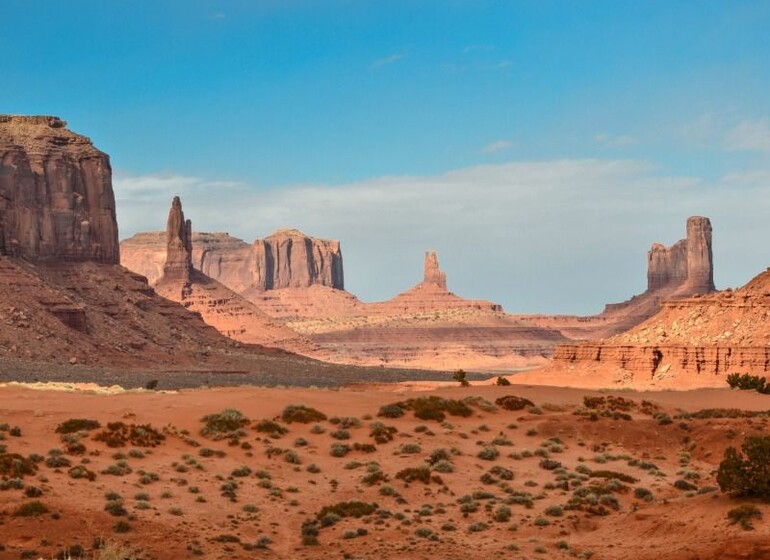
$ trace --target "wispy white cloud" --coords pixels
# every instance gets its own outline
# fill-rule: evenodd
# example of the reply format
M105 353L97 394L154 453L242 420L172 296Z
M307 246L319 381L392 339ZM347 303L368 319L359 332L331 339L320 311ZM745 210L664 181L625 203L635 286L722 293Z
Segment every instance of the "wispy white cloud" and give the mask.
M515 144L509 140L501 139L490 143L486 145L481 149L482 153L490 154L505 151L511 149Z
M219 12L215 13L214 13L211 15L212 19L226 19L226 14Z
M595 135L594 140L605 147L616 148L620 148L629 146L634 144L638 141L633 136L627 135L614 135L604 132Z
M725 147L730 150L743 151L749 151L770 152L770 120L766 117L756 120L746 120L742 121L728 131L725 140Z
M374 69L389 65L404 59L404 54L395 53L388 56L378 59L374 61L370 64L370 68Z

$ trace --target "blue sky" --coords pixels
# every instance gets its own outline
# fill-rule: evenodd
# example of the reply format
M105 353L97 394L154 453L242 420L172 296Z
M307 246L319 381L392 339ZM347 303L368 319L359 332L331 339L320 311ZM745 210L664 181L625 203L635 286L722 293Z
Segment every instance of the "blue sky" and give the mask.
M280 227L299 227L308 233L342 240L347 287L367 301L388 298L419 280L423 250L436 248L453 292L500 301L510 312L597 312L605 302L621 300L645 288L646 251L654 240L670 244L683 236L686 217L697 213L711 217L714 227L717 286L739 286L770 263L770 192L770 2L486 1L482 0L286 1L83 1L3 0L0 4L0 47L3 53L0 112L57 114L112 156L121 235L162 227L171 197L179 193L196 229L230 232L250 241Z

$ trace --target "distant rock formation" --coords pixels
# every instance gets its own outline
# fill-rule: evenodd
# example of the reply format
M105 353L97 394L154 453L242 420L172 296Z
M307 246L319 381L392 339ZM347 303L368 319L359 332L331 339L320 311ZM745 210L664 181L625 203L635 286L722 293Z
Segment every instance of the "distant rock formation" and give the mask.
M675 294L682 296L714 292L712 246L712 228L709 218L694 216L687 219L687 237L668 248L658 243L653 244L648 254L648 291L675 288Z
M163 267L164 275L156 282L155 289L158 294L182 305L189 310L200 314L203 320L224 335L240 342L272 346L312 355L317 350L309 341L287 327L272 320L247 299L193 267L193 255L194 249L191 220L185 218L180 197L174 196L170 210L166 230L166 260Z
M180 198L176 195L173 199L167 222L166 233L166 260L164 266L164 277L168 280L184 282L189 282L193 268L192 263L192 228L190 220L185 220Z
M554 369L610 375L631 386L642 388L672 386L683 388L702 386L725 386L726 376L731 373L747 373L763 375L770 373L770 329L767 319L770 314L770 270L760 274L743 287L735 291L727 290L706 295L672 299L663 303L661 311L647 321L628 331L605 340L578 344L568 344L557 347L554 358Z
M687 219L686 238L668 247L654 242L647 256L647 290L623 302L606 304L602 313L592 316L550 316L542 315L516 316L519 320L530 324L557 329L566 337L574 339L592 340L609 337L631 329L656 314L666 300L713 292L712 228L709 218L694 216Z
M409 313L418 313L436 311L444 311L450 309L471 309L488 311L500 314L503 310L501 305L485 300L471 300L462 298L447 290L447 275L440 269L436 251L426 251L425 256L423 281L404 292L387 301L367 305L368 312L378 314Z
M425 253L424 276L423 283L434 284L443 290L447 290L446 274L440 270L436 251L428 251Z
M111 182L111 170L109 157L94 147L89 139L67 130L65 121L53 116L32 116L0 115L0 254L57 261L89 261L117 264L120 260L114 195Z
M339 241L314 238L294 229L283 229L266 238L255 240L251 245L225 233L197 233L189 237L194 247L191 252L193 267L237 292L262 292L287 288L302 288L319 285L339 290L344 290L344 279L342 255ZM146 276L153 285L161 275L166 250L161 233L140 233L122 242L123 256L122 264L132 270Z
M344 280L341 251L339 241L320 240L306 235L295 229L283 229L262 240L256 240L253 245L255 258L255 286L257 290L264 291L275 289L308 287L315 284L319 284L340 290L344 289Z

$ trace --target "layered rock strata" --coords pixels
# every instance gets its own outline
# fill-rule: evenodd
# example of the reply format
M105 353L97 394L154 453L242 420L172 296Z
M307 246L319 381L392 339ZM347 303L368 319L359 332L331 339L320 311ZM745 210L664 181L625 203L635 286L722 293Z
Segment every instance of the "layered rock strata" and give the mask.
M609 337L626 331L655 315L666 300L714 292L712 245L712 228L709 218L694 216L687 219L686 237L667 247L659 243L653 243L647 255L647 290L624 302L607 304L599 315L582 317L565 315L561 316L534 315L516 317L524 323L557 329L570 339L597 339Z
M339 241L314 238L294 229L282 229L263 239L257 239L251 245L225 233L196 233L190 237L194 248L191 254L193 268L239 292L262 292L287 288L305 288L316 284L339 290L344 290L344 277L342 255ZM146 276L152 285L160 278L166 250L161 233L139 233L123 242L123 265Z
M270 319L253 304L227 287L194 268L192 263L194 250L191 220L185 218L180 197L173 198L167 221L166 234L166 260L163 268L164 273L154 287L159 294L182 305L189 310L199 314L207 324L211 325L224 335L241 342L272 346L311 355L315 349L311 343L289 328Z
M109 157L94 147L90 140L67 129L65 121L53 116L32 116L0 115L0 254L31 259L47 259L57 261L88 261L117 264L119 260L118 233Z
M735 291L728 290L707 295L675 299L664 302L661 311L650 319L631 330L603 341L559 346L554 354L554 368L570 371L595 371L599 375L613 374L618 378L636 380L643 379L651 385L671 383L683 386L724 386L726 376L731 373L747 373L762 375L770 374L770 271L766 271L756 277L745 286Z

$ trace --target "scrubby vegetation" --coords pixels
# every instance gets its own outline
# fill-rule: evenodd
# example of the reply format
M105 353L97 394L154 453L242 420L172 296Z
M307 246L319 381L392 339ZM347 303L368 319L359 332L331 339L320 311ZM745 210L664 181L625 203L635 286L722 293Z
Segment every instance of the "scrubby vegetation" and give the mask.
M288 405L283 411L281 417L284 422L288 423L292 423L296 422L305 424L313 422L325 421L328 417L323 413L313 408L301 405Z
M747 436L741 447L743 454L739 453L733 446L727 448L717 474L717 481L722 491L742 496L753 496L765 499L770 498L770 436Z
M107 423L107 427L101 432L93 436L93 440L104 442L110 447L116 448L125 446L129 444L133 446L142 447L155 447L161 444L165 439L164 435L148 424L141 425L131 424L126 424L122 422Z
M763 394L770 394L770 385L767 384L767 379L764 377L751 375L747 373L742 374L736 373L727 375L727 382L730 387L734 389L745 390L754 390Z

